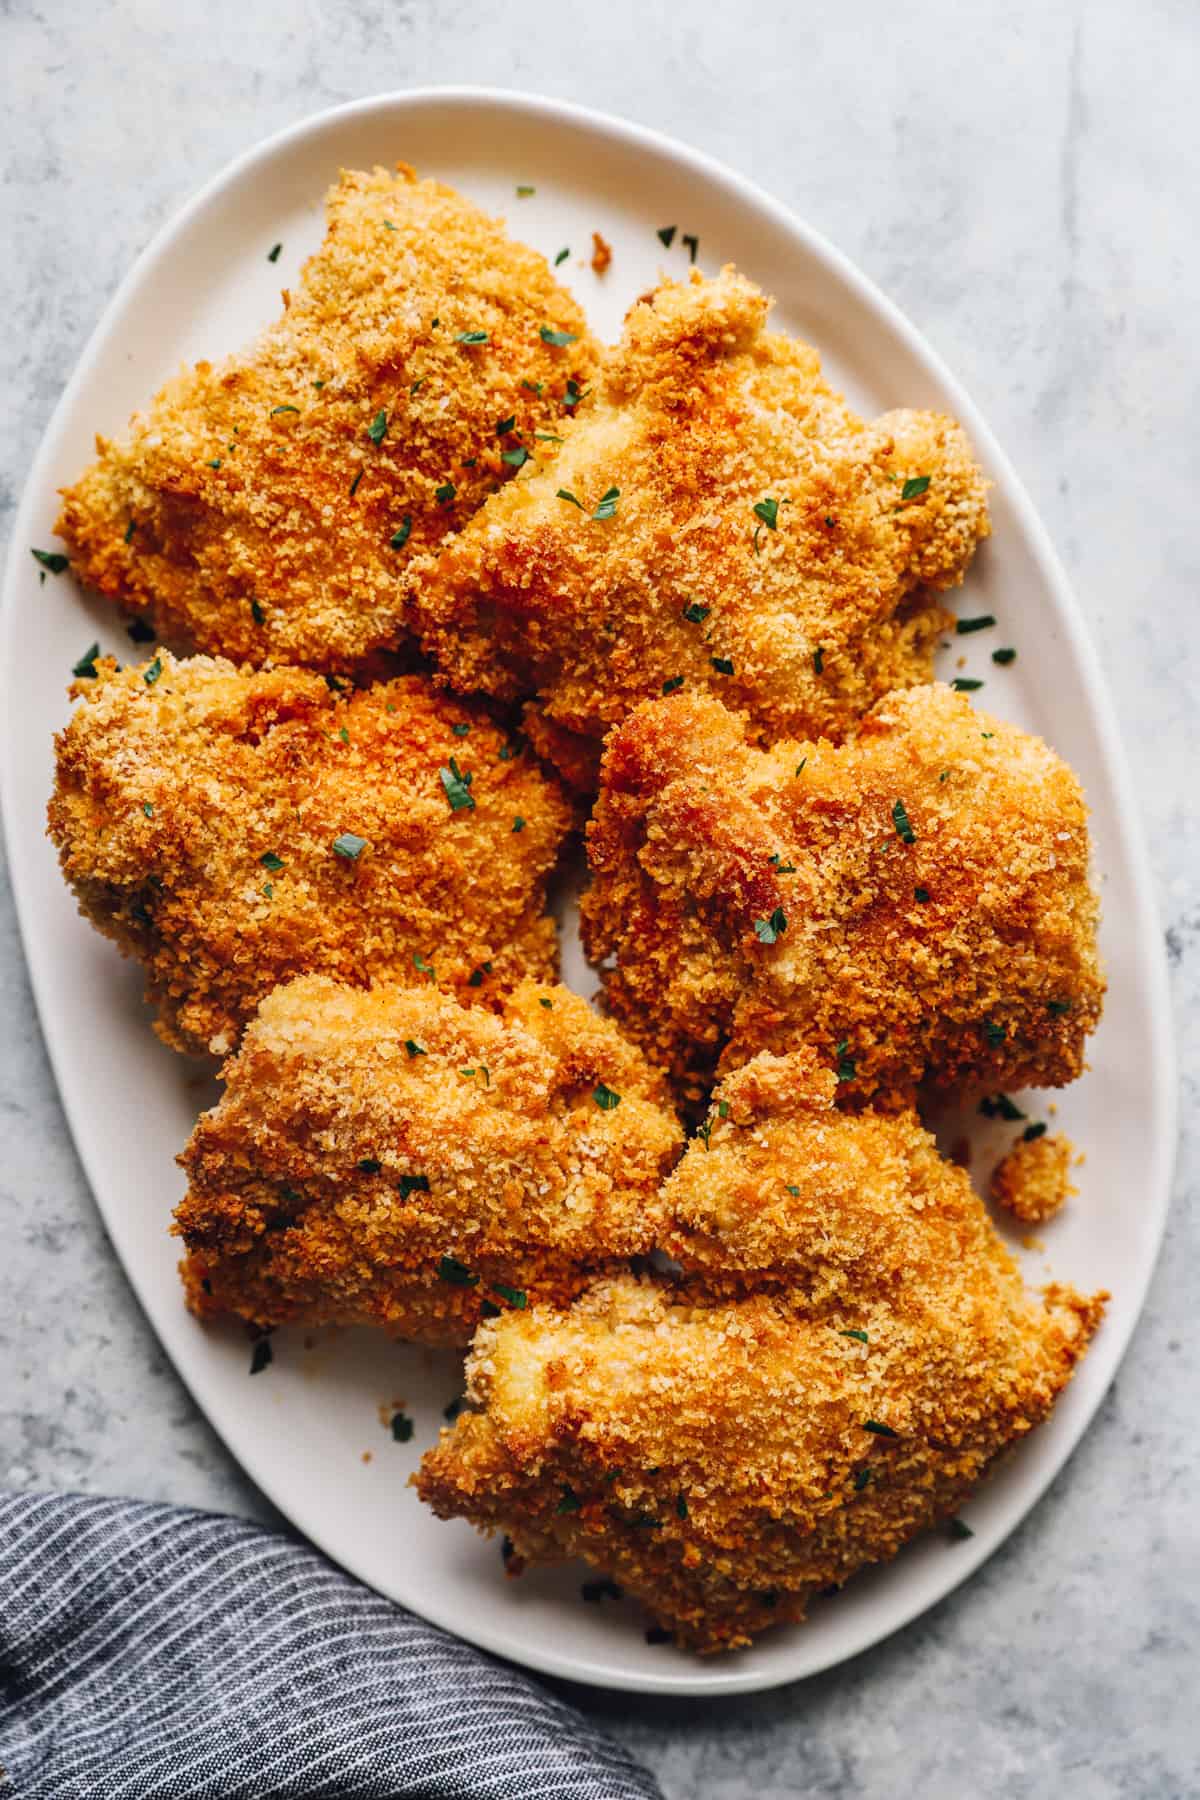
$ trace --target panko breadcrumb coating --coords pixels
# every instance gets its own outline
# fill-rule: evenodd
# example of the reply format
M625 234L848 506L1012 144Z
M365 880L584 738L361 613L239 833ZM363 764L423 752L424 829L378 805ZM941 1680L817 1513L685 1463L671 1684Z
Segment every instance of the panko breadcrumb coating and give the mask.
M1074 1147L1064 1135L1054 1134L1019 1139L992 1172L990 1188L993 1199L1016 1219L1029 1224L1041 1224L1054 1217L1077 1190L1069 1180Z
M807 1044L838 1074L842 1099L905 1103L923 1080L958 1093L1066 1083L1081 1073L1085 1040L1099 1018L1104 985L1096 949L1097 901L1089 885L1087 812L1078 780L1041 740L978 710L941 684L890 695L869 714L851 743L781 742L768 752L750 744L744 724L709 695L684 693L642 706L607 742L600 798L588 833L593 885L582 901L583 942L593 960L617 959L605 982L614 1015L694 1097L722 1051L728 1067L763 1049L783 1051Z
M622 343L607 355L592 396L547 469L527 469L445 546L433 572L413 570L413 618L452 686L514 698L537 694L553 726L597 741L639 702L682 680L691 689L710 687L749 716L759 735L842 735L885 690L930 679L933 642L946 617L931 592L958 584L988 523L984 481L960 427L944 415L902 409L866 425L824 383L814 349L764 328L769 302L752 283L728 268L716 279L664 284L630 310Z
M596 1273L650 1249L656 1239L658 1186L681 1147L681 1130L664 1101L663 1082L612 1025L565 988L526 983L506 1003L502 1018L434 992L383 986L366 992L309 976L268 996L224 1072L225 1096L199 1123L182 1158L191 1185L175 1217L190 1254L183 1270L190 1302L200 1314L233 1313L263 1328L290 1322L381 1325L398 1336L433 1343L466 1343L481 1316L545 1299L566 1302Z
M164 652L139 669L98 662L96 679L77 682L77 711L57 740L57 785L49 809L50 831L85 916L145 965L161 1037L176 1048L226 1052L265 993L297 974L321 971L361 985L387 979L439 985L487 1002L528 974L553 977L557 938L544 908L546 882L572 818L566 799L525 749L477 708L440 694L418 675L344 693L302 669L240 670L220 659L176 660Z
M673 1249L702 1281L673 1288L628 1275L598 1282L567 1311L544 1306L481 1326L468 1365L468 1394L482 1410L462 1416L422 1461L418 1489L441 1517L461 1516L509 1535L520 1563L581 1555L642 1601L679 1643L706 1652L738 1647L770 1625L802 1619L810 1595L894 1554L921 1529L957 1510L1000 1452L1046 1417L1101 1319L1105 1295L1087 1298L1063 1286L1030 1295L963 1173L940 1157L914 1116L845 1116L834 1107L834 1079L805 1056L761 1056L722 1083L706 1140L694 1139L664 1194L676 1213Z
M452 535L519 464L522 447L535 456L547 449L534 433L556 434L595 365L595 346L579 308L554 279L543 256L506 237L501 225L445 185L416 177L403 163L397 171L345 172L328 197L328 235L284 300L284 312L248 349L215 365L203 362L173 378L119 440L97 439L98 459L65 495L58 525L80 579L149 619L167 643L258 664L272 659L343 672L403 638L399 579L410 559Z

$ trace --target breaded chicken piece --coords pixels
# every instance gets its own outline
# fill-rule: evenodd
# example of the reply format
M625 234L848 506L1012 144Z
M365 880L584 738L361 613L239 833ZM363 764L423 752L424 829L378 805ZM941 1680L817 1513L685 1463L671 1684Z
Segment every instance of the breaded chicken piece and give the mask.
M98 662L96 678L75 684L81 703L57 742L57 784L49 809L50 832L84 915L148 968L147 997L159 1008L158 1032L175 1048L227 1052L264 994L299 973L324 972L361 985L383 980L430 982L486 1002L528 974L552 978L557 956L554 925L544 912L546 880L573 819L566 799L529 753L479 709L440 694L421 676L405 677L362 690L337 691L316 674L292 668L241 672L219 658L176 661L165 651L147 665L118 672L110 660Z
M1045 1419L1101 1318L1105 1296L1084 1297L1062 1286L1031 1296L962 1172L942 1159L914 1116L848 1116L835 1109L833 1077L799 1053L779 1060L764 1054L723 1082L706 1139L694 1139L667 1188L677 1253L706 1279L674 1288L628 1275L598 1282L567 1311L544 1306L481 1326L468 1366L468 1393L481 1410L463 1415L423 1460L417 1487L438 1514L506 1532L516 1552L509 1565L581 1555L639 1599L680 1644L707 1652L743 1646L769 1625L802 1619L810 1595L894 1554L925 1526L956 1511L1001 1451Z
M1027 1224L1045 1223L1056 1215L1077 1190L1070 1181L1073 1147L1069 1139L1059 1133L1019 1139L994 1169L990 1185L991 1197L1015 1218Z
M597 741L637 703L677 685L715 690L765 737L824 734L837 740L883 692L930 678L933 642L946 617L932 592L958 584L988 523L984 481L960 427L945 416L905 409L864 424L821 379L818 355L807 344L764 330L769 302L752 283L728 268L716 280L667 281L630 310L622 343L606 356L594 393L548 468L526 470L446 546L431 573L413 568L413 619L452 686L515 698L537 693L551 727Z
M507 237L500 224L449 188L399 169L343 173L328 197L328 232L275 321L249 348L216 364L203 362L173 378L119 440L97 439L98 459L64 495L59 526L80 579L150 620L165 642L250 662L289 661L342 672L402 639L400 579L409 560L455 532L523 459L548 448L534 433L556 434L594 368L595 348L582 314L540 255Z
M541 1299L566 1302L596 1273L652 1248L659 1224L658 1189L682 1142L660 1078L616 1029L567 989L526 983L506 1003L502 1018L434 992L383 986L364 991L308 976L268 995L225 1071L221 1104L201 1118L183 1157L191 1186L175 1217L190 1254L183 1271L191 1305L200 1314L232 1313L265 1327L286 1323L380 1324L396 1335L434 1344L467 1342L481 1316Z
M807 1043L838 1073L844 1100L907 1101L922 1080L956 1092L1067 1083L1081 1072L1085 1039L1099 1018L1104 985L1096 950L1097 901L1088 883L1087 810L1076 778L1042 741L977 710L942 684L889 695L867 717L856 740L838 748L825 741L781 742L768 752L754 747L741 721L708 695L685 693L642 706L607 742L600 798L588 832L593 884L581 903L584 944L592 960L617 959L606 979L609 1007L636 1039L695 1094L723 1050L726 1067L765 1049L784 1051Z

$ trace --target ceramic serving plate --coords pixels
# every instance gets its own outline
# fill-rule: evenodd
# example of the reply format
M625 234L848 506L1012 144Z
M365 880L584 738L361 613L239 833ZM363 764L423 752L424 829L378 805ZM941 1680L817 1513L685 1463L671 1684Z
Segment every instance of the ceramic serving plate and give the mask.
M818 1671L869 1646L944 1596L994 1550L1058 1473L1097 1408L1137 1320L1163 1227L1174 1139L1172 1064L1163 963L1128 774L1083 617L1030 502L976 409L911 326L842 256L766 195L694 152L644 130L558 103L493 91L455 89L382 96L317 116L244 156L197 196L139 259L100 322L48 428L18 515L8 566L0 723L11 868L37 1003L68 1119L117 1254L184 1381L248 1473L305 1534L363 1581L477 1644L552 1674L612 1687L703 1694L762 1688ZM603 337L616 337L625 308L664 271L682 275L693 253L707 272L732 259L777 297L776 323L817 343L831 377L866 414L903 404L942 408L964 421L992 481L994 530L961 595L964 612L996 614L999 631L957 639L943 671L983 675L986 706L1046 736L1082 775L1092 807L1110 997L1086 1078L1058 1097L1055 1121L1087 1152L1078 1197L1025 1259L1031 1281L1053 1276L1113 1292L1107 1322L1052 1419L1017 1451L965 1510L974 1537L954 1543L935 1533L742 1655L704 1661L647 1641L633 1603L584 1604L578 1567L505 1580L499 1550L462 1524L441 1524L419 1506L407 1480L460 1388L459 1361L362 1334L277 1334L272 1367L251 1379L245 1336L202 1329L183 1308L168 1220L183 1185L174 1158L213 1091L207 1077L159 1045L141 1003L139 974L79 918L43 832L55 730L67 719L69 669L94 638L124 661L135 655L117 617L63 576L41 582L29 546L52 548L57 489L89 461L95 431L114 433L180 363L232 351L275 315L279 295L322 236L322 197L340 168L400 160L458 187L551 257L570 246L561 270ZM1013 1129L975 1121L973 1168L983 1178ZM411 1443L393 1443L386 1421L398 1402L417 1420ZM593 229L613 246L612 268L598 277L589 265ZM595 987L574 943L567 943L567 977L587 993ZM1020 650L1009 669L992 665L987 638ZM1050 1097L1031 1097L1027 1109L1045 1118ZM669 249L656 233L677 226Z

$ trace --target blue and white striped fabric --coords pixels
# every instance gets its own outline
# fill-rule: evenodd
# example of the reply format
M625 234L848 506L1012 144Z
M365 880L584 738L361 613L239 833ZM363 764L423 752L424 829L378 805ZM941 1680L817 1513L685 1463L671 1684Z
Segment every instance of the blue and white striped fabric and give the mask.
M0 1503L0 1797L39 1800L395 1800L662 1800L658 1785L580 1715L515 1670L490 1659L363 1588L302 1544L243 1521L133 1501L66 1495L6 1495Z

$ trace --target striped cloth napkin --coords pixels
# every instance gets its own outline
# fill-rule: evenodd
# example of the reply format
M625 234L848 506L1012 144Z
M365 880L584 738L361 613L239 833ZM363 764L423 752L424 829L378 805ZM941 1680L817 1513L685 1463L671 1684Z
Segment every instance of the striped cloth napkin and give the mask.
M19 1800L381 1800L663 1800L655 1781L575 1711L518 1671L481 1654L364 1588L301 1543L244 1521L130 1500L55 1494L0 1494L0 1797Z

